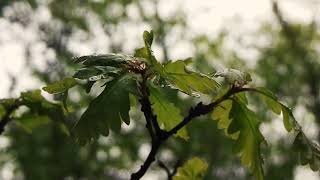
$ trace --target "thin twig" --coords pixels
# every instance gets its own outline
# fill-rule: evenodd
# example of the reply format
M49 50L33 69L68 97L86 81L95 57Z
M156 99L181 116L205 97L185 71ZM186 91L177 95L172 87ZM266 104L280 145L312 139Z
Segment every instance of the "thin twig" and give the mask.
M162 161L158 160L158 163L159 167L165 170L168 178L168 180L172 180L174 175L177 173L177 169L181 166L182 162L181 160L178 160L175 164L172 171L170 171L170 170Z
M159 167L163 169L166 173L168 177L168 180L172 179L171 178L171 172L169 168L164 164L165 163L160 160L158 160L158 163Z
M182 164L182 160L178 160L175 164L173 170L171 174L171 178L170 176L171 179L168 180L171 180L173 176L177 173L178 169Z

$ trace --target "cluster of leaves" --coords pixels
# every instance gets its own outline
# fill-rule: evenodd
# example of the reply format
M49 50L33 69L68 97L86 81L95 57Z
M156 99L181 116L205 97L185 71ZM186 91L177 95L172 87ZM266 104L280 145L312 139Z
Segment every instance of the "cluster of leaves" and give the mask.
M193 96L205 95L212 98L213 109L212 118L218 120L219 128L224 129L226 136L235 140L234 152L240 155L242 164L248 167L259 180L263 180L263 159L261 155L261 144L268 144L259 129L260 121L255 113L249 108L246 96L246 92L254 92L259 94L270 109L279 116L282 112L284 126L288 132L294 131L296 135L294 145L301 156L302 164L309 164L313 170L319 170L319 147L306 138L300 126L294 118L291 110L279 101L271 92L264 88L245 88L251 80L250 75L237 70L226 70L222 72L217 72L213 77L189 70L186 66L191 63L190 59L184 60L170 61L162 64L158 62L151 49L154 33L145 31L143 35L144 47L136 49L133 56L117 54L94 55L77 57L74 61L82 66L73 76L45 87L44 90L50 93L67 93L69 88L77 84L83 85L88 93L96 82L103 82L104 89L96 98L92 100L88 107L74 127L72 132L77 142L84 144L90 143L101 135L107 136L110 129L115 132L119 132L122 122L129 124L130 120L129 114L131 97L142 99L143 86L147 86L147 92L151 102L153 112L157 117L157 121L165 131L170 131L183 119L179 108L174 105L164 92L164 88L169 88ZM187 129L183 128L177 132L177 136L186 140L188 139ZM223 77L228 82L224 86L219 84L214 77ZM186 174L181 169L180 174Z
M183 166L178 168L178 172L177 173L173 178L173 180L199 180L203 179L204 175L207 170L208 166L202 159L195 157L185 162Z
M47 101L41 94L41 90L33 90L35 91L22 92L19 98L2 99L0 102L0 117L1 121L8 121L12 119L17 125L17 126L21 127L28 132L31 133L33 129L46 124L52 121L60 125L63 131L67 134L69 134L69 132L64 124L65 113L66 113L64 109L61 104L58 104ZM26 107L26 110L20 110L20 107Z
M99 135L108 135L110 129L119 133L122 121L129 125L130 121L128 113L130 109L130 95L136 96L136 98L141 98L140 85L143 78L141 75L148 77L148 86L153 109L158 118L158 122L163 126L165 130L169 130L175 126L182 118L180 111L166 96L162 89L163 86L177 90L177 89L189 95L193 95L198 92L206 94L211 94L219 87L218 83L209 77L186 69L186 65L190 63L190 59L185 61L180 60L162 65L156 59L151 49L153 34L148 32L144 32L144 37L145 47L136 50L134 56L115 54L97 55L83 56L75 58L75 63L83 65L79 70L75 72L73 78L67 78L43 88L47 92L52 94L61 93L67 94L68 89L77 84L85 84L83 85L89 93L92 86L99 81L103 81L105 87L101 94L94 99L73 129L73 133L77 141L81 144L86 144L98 138ZM181 138L188 139L186 131L182 129L177 133Z

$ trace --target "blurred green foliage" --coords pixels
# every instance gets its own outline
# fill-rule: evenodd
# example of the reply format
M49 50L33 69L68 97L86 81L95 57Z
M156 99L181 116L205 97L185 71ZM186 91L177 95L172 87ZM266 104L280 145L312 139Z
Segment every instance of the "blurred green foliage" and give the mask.
M58 124L48 124L38 127L30 134L12 124L9 131L5 134L11 143L2 153L8 153L10 157L1 157L1 165L9 159L14 161L16 177L22 176L28 180L41 179L45 180L70 179L125 179L134 169L139 161L145 159L140 155L141 145L149 143L141 113L133 109L132 114L135 120L131 127L119 134L111 134L109 139L101 138L97 141L85 147L79 147L67 136ZM92 23L92 18L97 18L110 40L109 52L125 52L125 42L117 42L112 39L122 22L146 23L155 31L156 37L155 42L161 49L163 56L162 61L168 61L171 57L167 42L167 34L176 27L181 28L186 31L185 20L182 12L169 19L162 18L157 11L157 1L149 1L154 5L150 11L154 13L148 13L143 6L143 1L115 0L82 0L22 1L0 0L0 12L2 16L5 8L14 8L17 3L30 8L32 14L23 14L31 18L24 18L18 10L14 17L6 17L13 23L19 23L25 26L29 23L33 22L32 15L40 6L47 6L52 16L51 21L37 24L41 41L56 54L54 61L48 61L48 69L40 70L29 64L28 68L32 69L35 76L46 84L61 79L77 67L69 60L76 55L73 50L68 47L68 42L76 31L80 31L87 35L91 35ZM260 76L265 86L275 92L280 99L286 99L290 106L303 105L316 117L320 117L320 109L319 86L320 68L317 47L319 40L319 34L316 23L306 24L298 24L287 22L278 9L274 8L278 24L262 24L259 36L267 36L268 44L261 47L255 46L259 53L257 66L253 71ZM178 160L186 160L193 156L200 156L208 162L208 172L204 179L240 179L250 179L250 175L243 170L240 165L240 160L232 156L232 141L223 137L223 131L218 130L216 122L206 116L187 127L190 141L186 142L178 139L170 140L162 150L160 156L169 156L166 163L172 166ZM245 60L241 59L235 51L224 49L225 40L228 32L222 32L214 39L204 36L198 36L193 39L195 50L195 63L194 68L202 72L211 73L217 70L212 64L218 61L228 67L240 69L247 69ZM293 179L294 171L298 163L298 159L290 150L286 139L281 139L271 148L262 150L266 157L280 156L281 161L275 161L271 158L265 158L265 168L266 179ZM83 90L77 89L70 92L81 96L81 100L69 99L68 103L74 111L66 118L67 124L73 125L79 117L80 110L87 106L92 96L86 94ZM175 92L169 92L170 100L175 102L182 109L193 103L191 98L182 98ZM128 15L127 8L134 5L139 11L139 22L135 22ZM153 171L163 171L157 167L153 166ZM184 109L182 114L186 114L188 109ZM315 119L319 127L319 118ZM62 97L54 96L56 100ZM251 98L254 103L258 100ZM263 112L264 108L257 110Z

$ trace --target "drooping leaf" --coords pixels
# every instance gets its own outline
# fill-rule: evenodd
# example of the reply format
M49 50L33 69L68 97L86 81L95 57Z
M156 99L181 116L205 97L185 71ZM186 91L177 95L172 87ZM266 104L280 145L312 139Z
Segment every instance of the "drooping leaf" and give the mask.
M246 104L245 104L238 100L234 100L232 106L231 110L229 115L232 120L228 129L228 133L231 134L239 132L239 136L236 141L235 148L236 153L240 154L242 164L248 167L252 171L255 176L257 180L264 180L263 171L263 166L262 168L263 161L260 150L260 145L265 142L265 140L259 129L259 122L254 112L247 108Z
M152 105L153 113L157 116L158 124L163 125L165 130L170 130L183 120L183 118L180 113L180 110L171 102L166 98L165 94L161 91L160 87L158 88L154 87L151 85L149 86L150 92L150 100ZM177 136L182 138L186 140L189 138L187 134L187 132L185 128L183 128L177 132Z
M300 162L301 165L305 165L309 164L311 169L314 171L318 171L320 167L320 146L315 143L310 141L305 135L302 131L301 131L297 133L297 134L293 144L294 149L298 152L298 155Z
M66 91L71 88L77 84L76 80L73 78L64 78L63 80L55 82L45 87L43 87L43 90L51 94L61 93Z
M282 111L283 119L284 126L289 133L293 128L294 126L292 125L296 123L291 121L295 121L293 116L291 110L285 106L282 105L281 107Z
M279 101L277 97L271 92L265 88L260 87L255 89L260 95L267 105L275 114L280 115L281 111L282 112L283 118L283 122L284 126L289 133L296 125L296 123L295 121L292 113L291 110L280 102Z
M183 166L178 168L177 174L173 177L173 180L202 180L204 176L206 171L207 171L208 167L207 163L201 159L196 157L194 157L183 164Z
M232 100L226 100L221 103L213 110L212 115L212 119L218 121L218 128L224 130L226 136L231 138L233 139L237 139L239 134L239 133L230 134L227 132L227 128L228 128L231 122L231 119L229 118L229 114L232 107Z
M132 60L133 57L131 56L119 54L109 53L110 54L92 55L84 56L73 58L75 59L75 63L82 63L83 65L88 67L93 66L109 66L118 67L122 65L122 64L126 64L126 61Z
M107 83L105 88L103 92L90 103L89 106L75 126L73 130L77 142L81 144L85 144L97 139L99 135L103 135L107 136L109 133L109 128L116 132L118 132L120 129L122 121L129 125L130 119L128 113L130 108L129 93L136 93L136 83L134 78L130 75L122 75Z
M199 73L193 72L186 69L186 66L188 62L180 60L177 61L168 63L164 66L165 76L165 77L173 86L177 88L181 91L189 95L193 95L195 93L212 94L219 86L219 85L216 81L211 78L206 76Z

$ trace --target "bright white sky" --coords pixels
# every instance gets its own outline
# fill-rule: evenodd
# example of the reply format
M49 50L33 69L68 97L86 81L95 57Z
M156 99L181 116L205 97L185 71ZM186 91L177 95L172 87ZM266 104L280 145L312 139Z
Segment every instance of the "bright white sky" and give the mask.
M253 32L259 26L262 21L271 21L273 18L270 0L174 0L161 0L159 3L159 9L161 17L170 17L179 7L186 13L190 32L197 34L206 34L213 37L220 30L224 28L239 36L243 33ZM8 88L10 84L10 80L8 77L8 73L19 77L17 86L14 91L10 93L17 96L22 90L37 88L42 85L31 77L29 70L25 68L25 63L24 55L26 46L33 44L32 51L40 53L33 58L37 64L43 64L42 57L52 57L55 55L50 51L46 50L44 44L39 43L37 36L34 32L34 26L30 25L27 29L23 29L18 25L14 25L3 19L0 19L0 57L1 61L0 70L0 98L4 98L9 96ZM320 16L318 10L320 6L320 0L279 0L279 4L285 15L288 19L301 22L310 22L314 17L319 21ZM316 174L303 167L297 169L296 180L313 180L320 179ZM93 51L98 51L107 46L102 40L101 43L90 41L81 46L81 50L89 53ZM187 44L180 44L173 54L174 57L178 58L186 53ZM49 19L50 15L44 7L37 12L37 17L41 17L39 21ZM140 37L143 27L132 33L132 36L136 36ZM99 37L95 37L95 41L99 39L106 39ZM44 67L40 65L39 68Z

